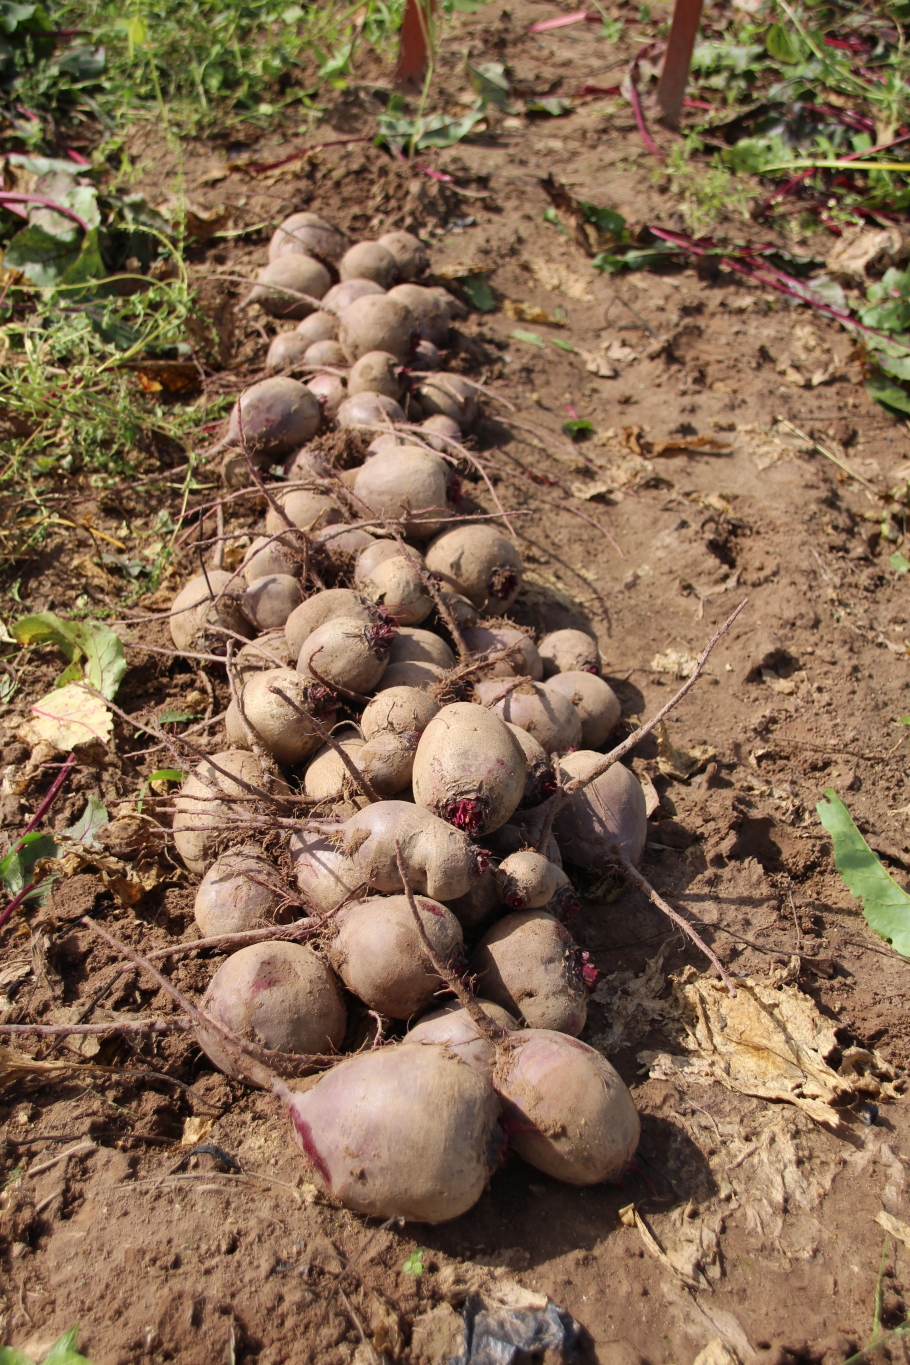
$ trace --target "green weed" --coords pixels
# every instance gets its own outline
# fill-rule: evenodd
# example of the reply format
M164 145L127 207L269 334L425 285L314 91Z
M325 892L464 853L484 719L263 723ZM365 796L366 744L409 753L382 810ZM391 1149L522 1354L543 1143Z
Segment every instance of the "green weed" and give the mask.
M696 138L674 145L667 162L666 171L672 191L678 201L677 205L689 230L697 235L707 232L729 215L734 214L748 220L754 189L748 181L735 177L716 154L709 163L696 161L693 154L702 150L703 144Z

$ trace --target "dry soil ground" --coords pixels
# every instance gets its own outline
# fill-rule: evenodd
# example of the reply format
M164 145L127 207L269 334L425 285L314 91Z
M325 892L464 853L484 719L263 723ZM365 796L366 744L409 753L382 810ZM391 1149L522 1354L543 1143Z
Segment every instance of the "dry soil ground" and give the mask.
M153 202L181 182L194 205L230 207L235 227L272 221L308 205L365 236L405 223L430 242L433 271L470 263L487 270L499 307L464 323L457 363L491 388L477 449L509 509L530 574L514 616L540 630L581 616L594 628L629 721L658 707L677 683L656 656L691 655L745 595L750 603L668 728L678 749L710 744L717 756L688 783L661 776L653 743L633 757L659 793L643 867L656 886L697 921L732 972L761 978L788 965L845 1048L858 1043L905 1067L907 963L868 930L837 874L814 808L823 788L835 787L899 881L909 864L904 713L909 710L907 580L890 570L881 499L776 421L786 418L880 490L906 480L906 428L867 400L847 337L833 324L724 272L706 277L683 267L611 278L594 273L583 250L544 221L541 178L552 173L579 197L620 209L631 222L679 223L624 106L593 98L563 120L497 118L490 130L432 160L452 181L439 183L360 142L331 147L265 173L231 169L216 143L172 148L138 134L132 149ZM512 1159L471 1213L444 1227L379 1230L320 1201L302 1179L276 1100L229 1085L188 1042L100 1049L95 1064L161 1070L194 1089L109 1072L28 1074L0 1094L0 1335L33 1355L74 1322L93 1365L224 1360L348 1365L361 1338L400 1318L404 1329L469 1286L511 1279L564 1305L586 1329L586 1360L687 1365L712 1338L726 1341L743 1361L840 1363L870 1335L883 1240L876 1213L907 1217L907 1103L884 1103L873 1125L852 1118L835 1135L798 1110L692 1080L639 1054L681 1052L649 1003L697 957L640 894L626 889L587 900L575 933L606 977L584 1037L601 1039L633 1091L644 1122L640 1157L621 1187L566 1188ZM88 910L146 949L193 933L191 880L176 870L134 905L117 896L117 877L90 866L58 883L45 909L20 915L0 936L3 1018L74 1019L116 969L114 958L74 922ZM508 59L515 77L536 90L616 81L623 49L603 47L583 25L532 39L525 28L553 7L520 3L461 20L446 42L434 98L454 100L466 88L461 59ZM15 569L30 610L116 603L123 587L80 528ZM130 713L206 703L202 677L135 646L165 642L163 625L136 631L119 703ZM3 815L8 833L22 827L53 774L31 763L15 732L54 665L42 659L25 669L21 695L5 708ZM113 755L85 754L51 817L60 829L82 811L87 791L128 797L158 762L121 726ZM173 488L152 484L107 494L62 487L61 514L111 534L147 529L162 506L177 511ZM224 368L211 381L238 390L262 364L266 342L248 317L231 312L240 287L203 281L204 296L222 328ZM340 96L306 146L369 134L387 72ZM243 273L263 261L266 229L235 247L199 248L194 271ZM902 1322L908 1249L892 1241L881 1282L884 1324ZM170 1003L126 974L95 1011L166 1011ZM215 1120L203 1139L237 1160L245 1174L179 1143L191 1118ZM201 993L215 964L199 955L179 958L172 977L186 992ZM503 300L566 310L565 328L510 319ZM617 1211L634 1202L671 1261L658 1259ZM597 430L575 453L560 431L568 403ZM151 605L161 611L194 564L187 551ZM648 455L672 434L710 436L707 446ZM251 152L260 164L286 157L296 145L264 139ZM654 957L653 989L621 1008ZM591 374L581 352L608 358L614 377ZM511 337L523 325L547 339L543 350ZM732 217L722 230L759 239L758 228ZM401 1269L415 1246L424 1247L422 1276ZM535 432L510 427L505 399ZM216 710L224 709L224 684L213 674ZM882 1354L901 1355L901 1338L891 1337ZM228 526L252 529L248 510Z

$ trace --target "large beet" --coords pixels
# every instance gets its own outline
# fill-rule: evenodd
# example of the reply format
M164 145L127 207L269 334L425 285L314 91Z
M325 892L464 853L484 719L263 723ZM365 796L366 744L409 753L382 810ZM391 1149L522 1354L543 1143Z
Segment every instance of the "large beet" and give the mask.
M365 900L346 907L337 918L337 930L328 947L329 960L349 990L369 1007L389 1018L405 1020L431 1007L438 992L446 988L429 961L417 931L406 894ZM440 902L419 895L415 900L425 932L439 959L460 975L465 966L461 928L455 916Z
M647 832L647 814L644 793L636 775L621 763L614 763L605 773L570 796L555 818L554 831L566 858L589 871L603 873L609 868L611 851L615 846L630 862L637 863L643 851ZM580 750L559 759L564 779L585 776L603 761L604 755L592 751Z
M311 682L293 668L271 668L252 674L244 684L240 698L245 719L264 749L280 764L293 765L306 759L320 747L322 740L312 723L309 712L313 704L310 692ZM229 740L239 747L246 747L249 742L236 705L233 701L226 714L225 725ZM323 714L319 717L325 726L331 728L332 718ZM278 689L282 695L278 695L273 689Z
M296 1140L319 1186L353 1210L385 1219L397 1216L410 1221L438 1223L465 1213L479 1198L499 1160L503 1143L497 1123L498 1103L489 1080L444 1048L386 1047L344 1060L304 1093L288 1091L284 1095Z
M412 338L416 331L416 320L412 312L401 301L382 295L367 294L345 307L341 315L339 338L352 364L370 351L382 350L392 355L401 363L405 363L409 357Z
M584 958L568 932L557 919L541 910L529 910L508 915L494 925L477 946L471 964L482 993L530 1027L552 1029L575 1036L582 1031L586 1019L588 990L582 973L585 969Z
M493 1082L503 1101L504 1123L513 1147L528 1163L557 1179L581 1186L619 1177L635 1153L640 1133L639 1119L630 1092L609 1062L591 1047L562 1033L541 1029L512 1034L507 1047L500 1049Z
M317 1055L336 1051L345 1036L346 1014L337 979L310 947L289 942L268 941L249 945L232 954L215 973L202 1003L202 1009L231 1031L261 1047L287 1053ZM226 1049L218 1046L218 1035L211 1029L200 1035L200 1043L216 1067L241 1080Z
M355 497L363 502L375 516L406 520L406 533L420 539L434 535L448 518L448 492L449 468L440 457L419 447L401 446L376 455L367 461L358 472L353 490ZM441 516L433 517L433 512L442 512Z
M505 825L524 795L526 765L524 753L505 721L488 710L470 703L455 703L443 707L424 730L418 745L413 767L413 786L416 803L474 836L479 836Z

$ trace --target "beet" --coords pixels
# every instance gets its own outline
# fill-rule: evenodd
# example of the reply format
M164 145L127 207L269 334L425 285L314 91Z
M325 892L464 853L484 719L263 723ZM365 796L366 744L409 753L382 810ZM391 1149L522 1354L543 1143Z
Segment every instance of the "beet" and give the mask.
M244 391L232 408L225 443L232 446L243 444L257 463L268 463L277 460L312 439L318 430L321 420L321 409L314 395L302 384L288 376L278 376L258 382Z
M618 1178L629 1164L637 1146L641 1129L635 1106L627 1087L607 1060L589 1046L565 1034L545 1029L535 1029L512 1034L507 1047L500 1050L492 1081L503 1102L504 1124L514 1150L534 1167L562 1181L582 1185Z
M638 863L644 848L647 829L646 801L640 782L630 769L617 762L591 783L572 794L554 819L554 831L566 858L589 871L603 873L611 867L611 850L615 847L631 863ZM603 761L603 755L587 750L580 750L560 758L560 769L565 778L584 777Z
M249 302L257 302L273 317L295 320L302 319L319 309L319 302L331 287L331 278L326 268L312 257L293 253L279 256L257 273L257 281L249 296ZM308 299L297 296L306 295Z
M601 678L592 673L581 670L561 672L551 677L545 685L548 693L560 692L568 698L575 707L582 725L581 743L587 749L599 748L607 739L621 717L621 704L610 686Z
M574 1036L581 1032L586 1021L588 990L582 971L587 970L586 959L565 928L555 917L540 910L527 910L507 915L493 926L474 950L471 966L481 992L532 1028L554 1029Z
M424 273L428 266L428 259L424 246L417 237L407 231L397 230L382 235L378 240L378 244L386 249L392 256L395 261L398 275L401 280L408 281Z
M517 807L524 793L526 766L523 750L505 723L491 712L470 703L456 703L443 707L429 724L421 737L414 760L413 785L415 802L475 837L504 825Z
M323 217L314 213L306 211L292 214L275 229L269 244L269 260L273 261L286 254L302 254L330 264L336 264L347 248L348 240L343 232Z
M516 627L506 626L489 627L476 626L463 631L465 644L473 655L492 655L516 645L513 655L484 670L481 676L485 679L501 677L527 676L536 681L541 679L543 675L541 660L535 645L528 633Z
M450 589L467 597L475 607L487 613L501 613L509 608L517 596L521 585L523 570L521 559L515 547L497 529L482 523L466 523L444 531L429 545L426 556L427 567L439 576Z
M372 1009L389 1018L405 1020L429 1008L438 992L445 989L444 983L434 971L416 929L406 894L365 900L345 907L335 919L337 929L328 947L329 960L349 990ZM465 966L461 928L455 916L440 902L418 895L416 902L425 932L438 958L460 976Z
M342 617L356 620L365 626L378 620L376 610L372 603L358 591L346 588L325 589L313 595L296 608L285 624L285 632L289 648L296 662L304 642L312 632L329 620Z
M197 889L194 904L194 918L203 937L239 933L274 922L284 897L280 889L272 890L268 886L280 888L280 879L277 869L255 845L246 845L221 855L209 868Z
M444 1048L388 1047L355 1056L335 1067L306 1092L283 1091L294 1135L314 1179L324 1191L357 1212L382 1218L401 1217L412 1222L440 1223L466 1212L479 1198L500 1158L503 1143L497 1122L498 1104L489 1080Z
M324 962L307 946L278 940L259 942L240 949L227 958L214 975L201 1005L204 1012L239 1036L265 1048L291 1054L316 1055L334 1052L343 1041L346 1025L346 1013L338 983ZM209 1028L200 1038L201 1046L217 1067L237 1079L243 1079L226 1049L218 1046L218 1034Z
M475 684L475 695L479 701L511 724L527 730L547 753L561 752L574 747L581 741L582 725L577 711L568 698L559 692L550 693L545 685L528 681L509 691L509 680L492 679Z

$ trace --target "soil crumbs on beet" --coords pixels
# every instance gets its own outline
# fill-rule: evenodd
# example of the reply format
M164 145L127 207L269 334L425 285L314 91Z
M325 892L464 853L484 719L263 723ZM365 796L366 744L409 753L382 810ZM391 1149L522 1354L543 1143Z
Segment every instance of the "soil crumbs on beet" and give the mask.
M823 788L835 787L898 881L910 866L906 829L907 587L889 568L881 505L813 446L818 440L866 479L897 483L904 435L865 395L846 335L822 316L788 306L726 270L597 275L580 248L544 220L542 178L552 173L580 198L616 206L630 222L665 221L673 206L656 187L631 118L580 108L568 120L508 120L436 157L437 181L363 145L330 146L264 176L230 170L211 144L188 144L180 160L149 135L130 149L142 169L139 189L167 188L179 171L194 204L230 204L241 227L311 206L359 235L415 227L431 245L431 270L444 280L470 264L489 281L501 305L460 325L458 365L488 388L478 450L511 520L529 574L513 618L540 631L582 621L594 627L627 724L660 706L712 631L745 595L750 603L667 728L676 749L715 751L688 782L662 776L656 742L642 744L633 765L657 790L643 868L659 890L694 919L736 976L789 975L816 1003L842 1049L872 1049L898 1069L910 1061L906 1003L910 966L869 931L837 874L814 808ZM643 1116L642 1148L622 1187L568 1188L512 1159L471 1213L443 1227L379 1228L322 1201L290 1148L278 1100L226 1081L189 1040L78 1043L84 1070L54 1069L75 1047L27 1041L35 1067L16 1077L0 1053L0 1333L34 1358L74 1322L92 1365L228 1360L339 1365L368 1360L367 1339L390 1360L437 1361L451 1348L454 1311L469 1290L516 1282L561 1304L585 1327L584 1360L679 1365L719 1338L744 1362L840 1364L881 1325L903 1322L907 1248L892 1240L882 1262L881 1211L906 1219L910 1117L899 1099L829 1132L795 1107L741 1094L659 1060L682 1049L662 1024L667 978L703 965L645 898L627 888L591 887L574 932L606 979L584 1037L604 1039ZM105 829L98 856L71 857L45 906L17 915L2 931L0 1018L69 1022L130 1014L170 1013L171 1001L118 962L78 921L89 912L145 952L191 933L193 884L139 818L125 817ZM57 504L74 526L14 567L29 611L118 603L125 589L97 542L179 510L180 490L154 483L100 493L82 484ZM465 46L473 61L507 57L518 76L562 72L572 81L603 79L603 48L576 27L537 43L525 34L540 8L517 2L491 22L465 18L443 45L434 100L456 100ZM111 808L171 759L119 721L115 749L84 752L49 821L62 832L96 791ZM223 680L134 647L117 702L138 720L166 709L218 715L228 703ZM3 817L10 834L22 829L57 771L15 738L30 702L50 685L54 666L39 654L22 664L18 696L4 706ZM230 308L243 286L207 280L201 297L223 326L224 368L213 382L233 394L260 373L266 346L262 326ZM338 96L313 142L370 134L374 99L368 82ZM235 245L197 249L194 274L246 274L263 261L268 229ZM567 314L564 328L531 323L543 347L521 340L502 300ZM199 999L219 958L181 956L169 973L180 989ZM197 562L189 543L145 607L162 612ZM576 447L561 432L568 406L596 430ZM165 645L161 623L131 628L134 645ZM702 448L658 450L673 435L710 437ZM263 164L288 154L265 137L254 150ZM253 519L229 510L228 529L253 530ZM801 377L830 367L831 380L804 388ZM898 1335L877 1350L889 1359L905 1350ZM471 495L491 510L488 489L473 483ZM196 736L212 752L216 727ZM585 368L598 355L608 379Z

